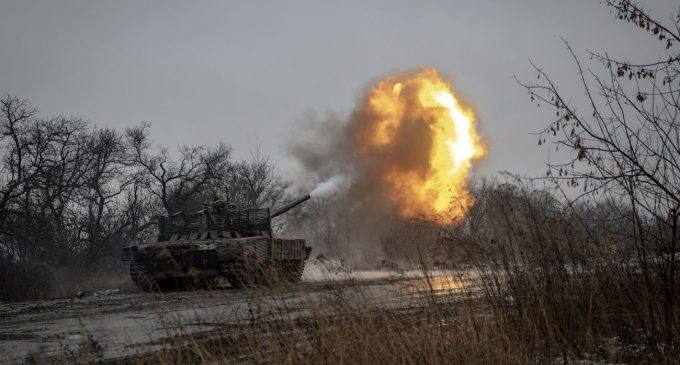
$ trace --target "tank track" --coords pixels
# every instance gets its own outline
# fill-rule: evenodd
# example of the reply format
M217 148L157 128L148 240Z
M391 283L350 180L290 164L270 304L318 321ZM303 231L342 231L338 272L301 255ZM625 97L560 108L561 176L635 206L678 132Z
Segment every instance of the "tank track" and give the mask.
M234 288L239 289L254 286L271 286L283 282L294 284L300 282L302 277L304 265L304 260L298 260L284 261L275 267L268 265L263 268L254 268L247 270L242 260L236 260L221 264L220 269L221 273Z
M153 291L158 289L158 284L150 277L146 271L145 266L143 262L136 261L132 260L134 261L130 261L129 272L132 281L140 288L144 291Z
M220 266L220 270L222 274L227 280L232 287L239 289L248 286L248 283L245 279L244 266L242 260L235 260L228 262L222 263Z
M271 286L282 282L293 284L300 282L305 264L304 260L293 260L281 262L275 267L267 266L274 269L273 271L260 268L246 270L245 266L242 260L235 260L220 264L220 271L223 277L226 278L230 285L237 289L256 286ZM140 261L130 261L129 272L131 280L141 289L146 292L172 290L182 290L186 287L199 286L197 282L192 284L179 279L155 280L146 270L144 263Z
M147 272L143 263L132 261L130 264L130 276L132 281L141 289L146 292L179 290L184 290L190 286L185 280L177 279L169 279L161 280L155 279Z

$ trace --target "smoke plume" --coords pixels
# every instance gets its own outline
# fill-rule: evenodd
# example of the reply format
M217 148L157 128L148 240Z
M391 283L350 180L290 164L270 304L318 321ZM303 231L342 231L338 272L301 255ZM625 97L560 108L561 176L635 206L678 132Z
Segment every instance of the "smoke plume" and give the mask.
M329 179L318 184L316 186L310 193L312 198L327 198L331 196L335 195L347 189L351 183L348 177L341 175L335 175Z
M319 245L331 250L343 247L351 252L371 253L379 256L385 246L394 244L389 236L395 224L416 220L446 225L460 221L474 201L467 187L467 180L474 160L484 155L485 149L477 135L474 112L460 103L450 84L431 68L424 68L417 71L389 76L366 91L351 114L345 117L329 112L322 116L314 112L307 112L287 142L287 150L297 163L300 171L295 173L300 186L311 192L317 215L309 218L317 221L312 226Z

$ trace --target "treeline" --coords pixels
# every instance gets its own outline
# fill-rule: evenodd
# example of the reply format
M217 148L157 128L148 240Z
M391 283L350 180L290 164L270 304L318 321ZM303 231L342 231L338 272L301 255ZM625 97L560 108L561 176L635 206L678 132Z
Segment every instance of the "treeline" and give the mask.
M53 296L55 286L64 292L64 279L70 276L92 276L93 272L114 271L120 267L120 249L130 242L147 239L155 233L155 217L182 209L198 209L204 200L216 198L226 199L231 203L244 206L272 206L283 200L287 186L268 157L254 151L248 160L234 161L231 146L221 143L214 146L182 146L175 150L154 146L150 137L151 126L147 123L122 130L102 128L81 119L61 116L53 117L42 116L28 100L6 95L0 102L0 300Z

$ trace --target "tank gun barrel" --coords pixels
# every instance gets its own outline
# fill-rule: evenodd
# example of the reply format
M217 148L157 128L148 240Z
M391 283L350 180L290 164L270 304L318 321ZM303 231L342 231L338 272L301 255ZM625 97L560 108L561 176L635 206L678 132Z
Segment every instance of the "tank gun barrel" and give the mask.
M273 218L285 213L295 207L310 199L312 197L308 194L307 194L302 197L280 208L273 212L270 216L270 218Z

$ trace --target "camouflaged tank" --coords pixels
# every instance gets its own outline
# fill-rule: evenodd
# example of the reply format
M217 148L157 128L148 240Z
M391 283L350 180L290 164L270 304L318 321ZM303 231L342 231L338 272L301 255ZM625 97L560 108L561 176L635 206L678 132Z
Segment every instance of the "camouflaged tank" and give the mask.
M271 220L309 199L307 195L273 212L268 209L235 209L218 200L204 205L204 209L190 215L180 212L168 217L159 217L159 233L156 241L143 244L126 246L123 250L123 259L129 261L131 278L143 291L193 288L212 285L219 277L226 278L232 287L240 288L252 285L268 285L284 282L296 282L300 280L306 262L311 252L304 239L286 239L275 237L271 227Z

